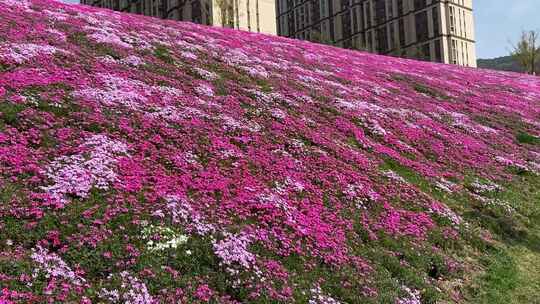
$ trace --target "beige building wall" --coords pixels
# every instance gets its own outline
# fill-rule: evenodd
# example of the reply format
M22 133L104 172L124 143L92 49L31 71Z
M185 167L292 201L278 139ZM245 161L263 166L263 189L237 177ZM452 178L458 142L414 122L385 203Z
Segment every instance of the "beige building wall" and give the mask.
M246 31L263 33L277 35L275 0L227 0L230 1L232 12L231 10L227 11L233 15L225 18L225 19L229 18L234 22L230 24L230 27ZM219 1L213 1L213 25L220 26L222 22L223 3Z
M115 10L162 18L184 21L189 21L207 25L224 26L248 31L266 33L275 35L277 33L275 4L275 0L161 0L82 0L82 4L97 6Z
M475 44L474 21L472 6L472 0L450 0L442 4L444 16L442 20L445 24L444 28L446 29L445 35L447 36L448 52L448 63L476 67L476 53Z
M474 23L472 11L472 0L281 0L277 0L278 35L326 43L346 48L360 49L387 55L399 56L476 67L476 59L474 33Z

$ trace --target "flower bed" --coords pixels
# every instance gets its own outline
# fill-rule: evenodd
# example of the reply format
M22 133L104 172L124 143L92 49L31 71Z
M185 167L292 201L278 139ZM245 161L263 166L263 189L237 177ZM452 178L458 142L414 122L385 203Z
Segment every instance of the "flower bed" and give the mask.
M461 278L465 264L462 253L476 224L473 219L462 219L464 208L476 204L507 210L515 208L492 197L518 174L538 175L540 166L540 80L529 76L392 58L276 37L155 19L45 0L20 1L0 0L0 229L0 303L104 302L141 303L279 303L361 303L368 302L425 303L450 296L439 283Z

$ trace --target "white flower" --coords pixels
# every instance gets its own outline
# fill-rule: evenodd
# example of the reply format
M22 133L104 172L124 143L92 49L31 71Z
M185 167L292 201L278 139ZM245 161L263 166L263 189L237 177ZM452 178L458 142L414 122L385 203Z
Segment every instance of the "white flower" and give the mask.
M186 244L189 238L185 235L179 234L170 228L166 227L149 225L144 227L141 232L143 240L147 240L146 244L147 250L155 252L156 251L162 251L170 248L175 249L184 244ZM154 242L153 237L159 237L159 242Z

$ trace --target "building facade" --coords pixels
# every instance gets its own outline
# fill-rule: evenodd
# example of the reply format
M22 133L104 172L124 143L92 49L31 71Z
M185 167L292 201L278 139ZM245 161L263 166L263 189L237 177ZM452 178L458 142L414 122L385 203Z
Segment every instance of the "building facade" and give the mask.
M276 19L276 9L275 0L81 0L81 3L89 5L107 8L114 10L182 21L188 21L208 25L222 26L249 31L271 34L277 34Z
M382 54L476 67L476 59L472 0L277 0L277 35L331 44L345 48L360 49Z

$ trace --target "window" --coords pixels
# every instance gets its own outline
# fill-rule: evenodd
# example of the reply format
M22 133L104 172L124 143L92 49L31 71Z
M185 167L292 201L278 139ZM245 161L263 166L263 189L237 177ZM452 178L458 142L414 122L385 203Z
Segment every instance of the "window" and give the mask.
M366 13L366 27L371 27L371 10L370 3L372 2L365 2L364 5L364 9Z
M384 22L385 20L386 22L386 0L376 0L375 5L375 20L376 24L379 24Z
M388 49L388 41L387 28L388 27L384 26L377 29L377 37L376 35L377 41L377 45L378 51L382 53L387 51Z
M461 10L462 12L462 26L461 28L462 32L462 36L465 37L466 37L467 33L466 35L465 23L466 25L465 18L465 10Z
M361 31L364 27L363 14L362 7L363 6L359 5L357 7L356 5L355 11L357 11L358 21L358 25L356 29L356 31Z
M426 0L414 0L414 8L415 10L419 10L425 7L426 7Z
M326 0L322 0L321 2L320 0L320 6L321 16L323 17L327 16Z
M334 31L335 26L334 22L334 18L330 18L329 21L329 38L333 43L335 40L335 29ZM334 12L333 13L333 8L332 4L333 4L332 0L328 0L328 12L329 16L333 16Z
M390 50L394 49L395 47L395 23L390 23L389 26L389 30L390 42L389 46Z
M468 37L467 22L467 21L464 17L464 25L463 23L464 29L464 37L466 38Z
M400 16L404 13L403 10L403 0L397 0L397 15Z
M401 47L405 46L406 42L405 31L404 20L402 19L400 19L398 23L399 31L399 35L400 45Z
M435 60L438 62L442 62L441 42L440 40L435 40L434 43L435 56Z
M356 7L353 7L352 12L352 24L353 32L357 32L358 30L358 20Z
M192 21L197 23L201 23L202 19L201 9L201 5L200 1L196 0L194 1L192 1L191 5L192 13L191 11L192 17Z
M349 9L347 9L348 3L348 1L344 1L342 0L342 8L344 8L341 15L342 29L342 38L345 39L342 45L346 48L351 48L352 46L351 38L352 34L351 21L351 15L352 11Z
M466 58L467 66L469 62L469 56L468 47L468 43L465 43L465 48Z
M394 14L393 0L388 0L387 9L388 7L388 16L389 18L393 18Z
M465 51L464 53L465 47L464 48L464 43L462 40L461 44L461 48L462 60L463 65L465 62Z
M311 6L311 24L314 24L320 21L321 17L321 5L320 3L325 1L317 1L319 0L313 2Z
M433 28L433 30L434 36L438 36L440 33L440 28L439 21L440 23L439 16L439 7L434 7L432 10Z
M422 51L421 49L422 54L421 55L423 60L429 61L431 57L431 52L430 43L427 43L422 46Z
M420 42L429 39L427 11L422 11L424 12L417 13L415 16L415 25L417 37L417 41Z
M453 39L451 40L452 56L452 62L453 64L457 64L458 62L458 55L457 44L457 40Z
M454 33L455 31L455 23L456 25L455 18L455 8L452 6L450 6L449 9L450 28L451 33Z

